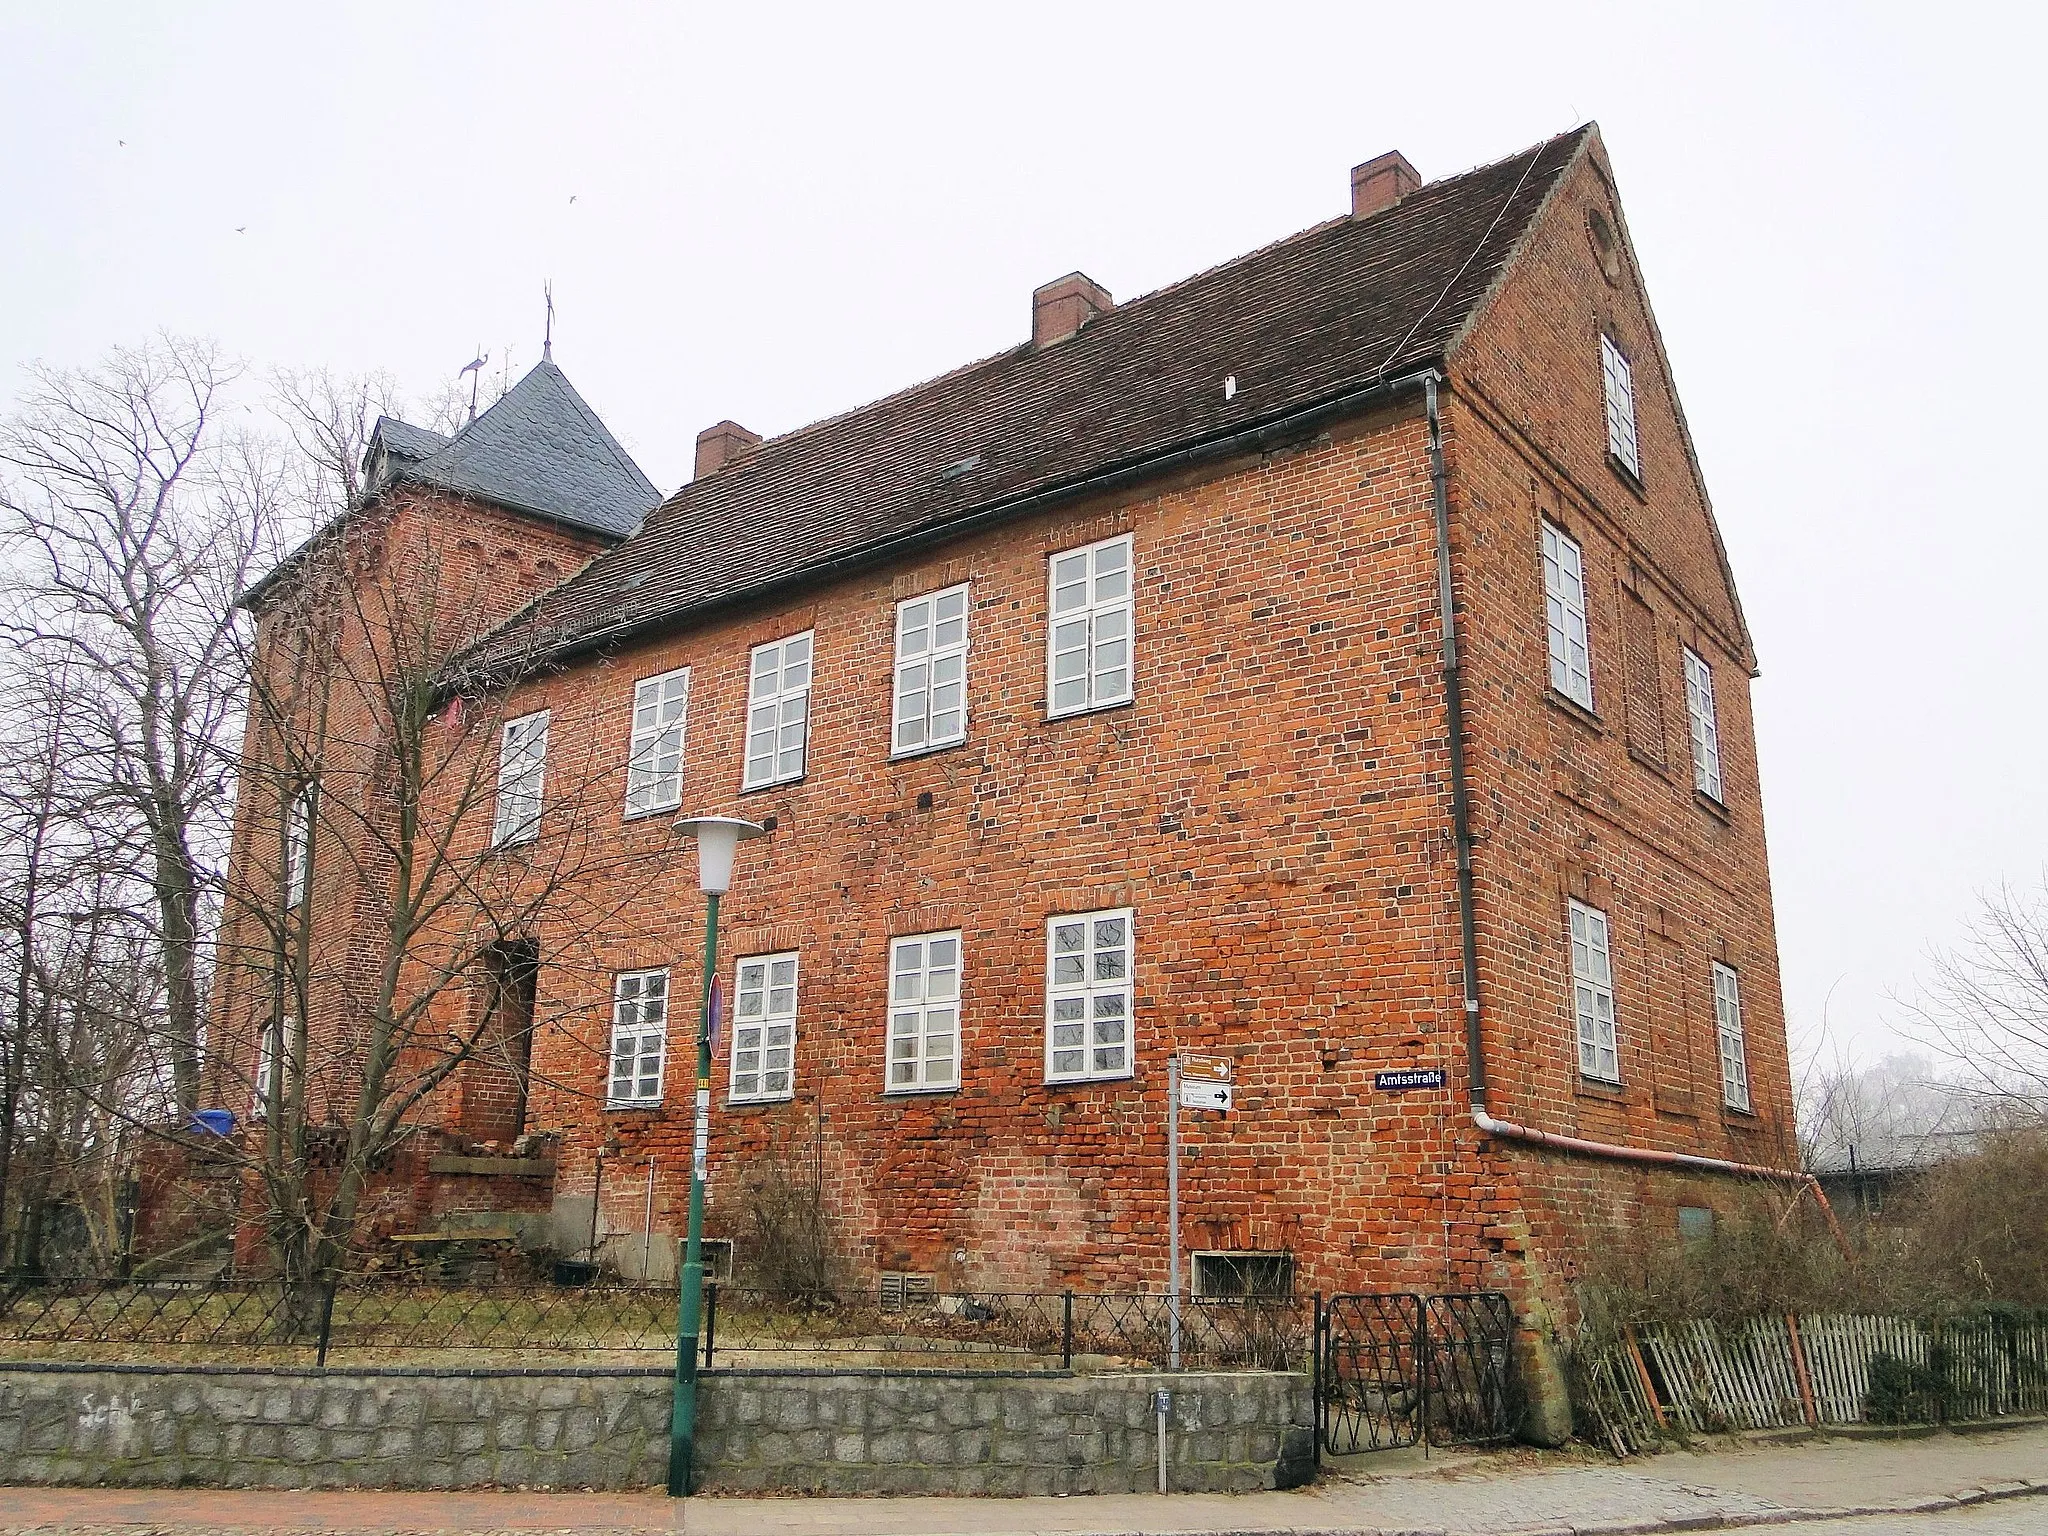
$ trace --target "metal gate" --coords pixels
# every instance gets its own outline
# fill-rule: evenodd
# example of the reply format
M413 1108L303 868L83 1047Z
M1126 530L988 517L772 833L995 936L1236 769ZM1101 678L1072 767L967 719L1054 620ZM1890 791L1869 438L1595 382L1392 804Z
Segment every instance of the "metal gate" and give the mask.
M1315 1322L1316 1415L1320 1449L1330 1454L1345 1455L1424 1443L1472 1443L1510 1437L1519 1421L1521 1405L1513 1361L1513 1313L1507 1297L1498 1291L1424 1296L1413 1293L1353 1293L1317 1300Z

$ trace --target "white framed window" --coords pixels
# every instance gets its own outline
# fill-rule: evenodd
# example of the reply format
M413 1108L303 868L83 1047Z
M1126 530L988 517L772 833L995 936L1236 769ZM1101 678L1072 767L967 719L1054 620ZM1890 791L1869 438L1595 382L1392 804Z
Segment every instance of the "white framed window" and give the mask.
M1640 480L1641 474L1638 445L1636 409L1631 365L1613 340L1603 332L1600 339L1603 386L1609 453Z
M907 600L897 606L892 755L905 755L965 741L967 732L966 689L969 586L962 584L946 590Z
M886 1090L895 1093L959 1087L959 1005L962 950L960 933L956 931L892 939Z
M1752 1109L1747 1075L1745 1042L1737 972L1726 964L1715 962L1711 966L1718 1045L1724 1101L1729 1107L1746 1112Z
M1712 672L1705 660L1688 647L1682 652L1696 789L1718 802L1723 799L1723 785Z
M736 965L729 1098L734 1101L783 1100L793 1094L793 1059L798 987L798 954L792 952L742 958Z
M1047 924L1047 1012L1046 1075L1049 1082L1128 1077L1132 1071L1132 1031L1133 912L1129 909L1052 917Z
M637 681L635 687L628 761L626 815L632 817L680 807L686 720L691 675L687 667Z
M668 1008L668 972L664 968L619 973L615 979L607 1108L638 1107L662 1102Z
M550 712L543 710L507 721L502 728L499 775L492 842L502 845L530 840L537 835L541 818Z
M814 632L809 632L755 647L751 655L749 696L743 790L802 779L806 769L808 721L813 665Z
M271 1076L279 1054L279 1043L284 1025L283 1018L272 1018L259 1027L257 1041L257 1054L252 1089L251 1119L267 1119Z
M1584 568L1580 545L1548 521L1542 524L1542 554L1545 584L1550 686L1590 711L1593 706Z
M1574 900L1569 903L1569 922L1574 992L1574 1007L1581 1074L1587 1077L1611 1083L1620 1082L1608 920L1604 912Z
M284 845L286 898L289 906L296 907L305 900L308 890L311 862L315 787L307 784L291 801L287 810Z
M1132 536L1123 535L1049 557L1048 710L1055 717L1126 702L1133 697L1132 646Z

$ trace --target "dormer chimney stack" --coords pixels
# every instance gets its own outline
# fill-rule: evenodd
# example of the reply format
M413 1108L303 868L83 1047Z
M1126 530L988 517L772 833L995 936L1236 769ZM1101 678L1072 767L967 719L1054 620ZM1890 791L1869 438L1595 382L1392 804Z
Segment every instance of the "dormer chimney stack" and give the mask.
M696 440L694 478L702 479L745 456L763 440L759 435L730 420L724 420L699 433Z
M1352 168L1352 217L1362 218L1390 207L1422 185L1420 175L1399 151L1390 151Z
M1042 348L1071 337L1091 320L1114 307L1109 291L1084 274L1075 272L1033 291L1033 344Z

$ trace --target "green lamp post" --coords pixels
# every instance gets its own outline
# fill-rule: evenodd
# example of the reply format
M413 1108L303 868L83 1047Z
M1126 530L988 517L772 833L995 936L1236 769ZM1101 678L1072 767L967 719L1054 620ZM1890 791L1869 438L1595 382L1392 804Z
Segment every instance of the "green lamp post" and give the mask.
M706 898L706 932L698 1037L694 1133L686 1247L679 1282L679 1315L667 1490L672 1497L689 1495L693 1469L698 1371L698 1343L703 1291L702 1234L710 1107L711 1047L711 1000L716 968L717 923L720 898L729 889L737 843L763 835L761 825L732 817L704 816L677 819L674 829L697 843L700 887Z

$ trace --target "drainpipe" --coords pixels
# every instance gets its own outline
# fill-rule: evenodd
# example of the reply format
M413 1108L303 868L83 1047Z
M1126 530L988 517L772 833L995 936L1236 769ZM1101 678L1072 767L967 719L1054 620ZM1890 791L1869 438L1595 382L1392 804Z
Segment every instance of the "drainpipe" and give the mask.
M1466 772L1461 668L1452 577L1447 476L1443 452L1439 396L1441 375L1433 368L1422 374L1437 555L1437 573L1459 910L1463 1004L1472 1123L1485 1134L1578 1155L1649 1166L1673 1167L1791 1184L1813 1196L1844 1259L1853 1262L1853 1252L1822 1188L1812 1174L1684 1153L1647 1149L1547 1132L1495 1117L1488 1112L1478 972L1470 806Z

